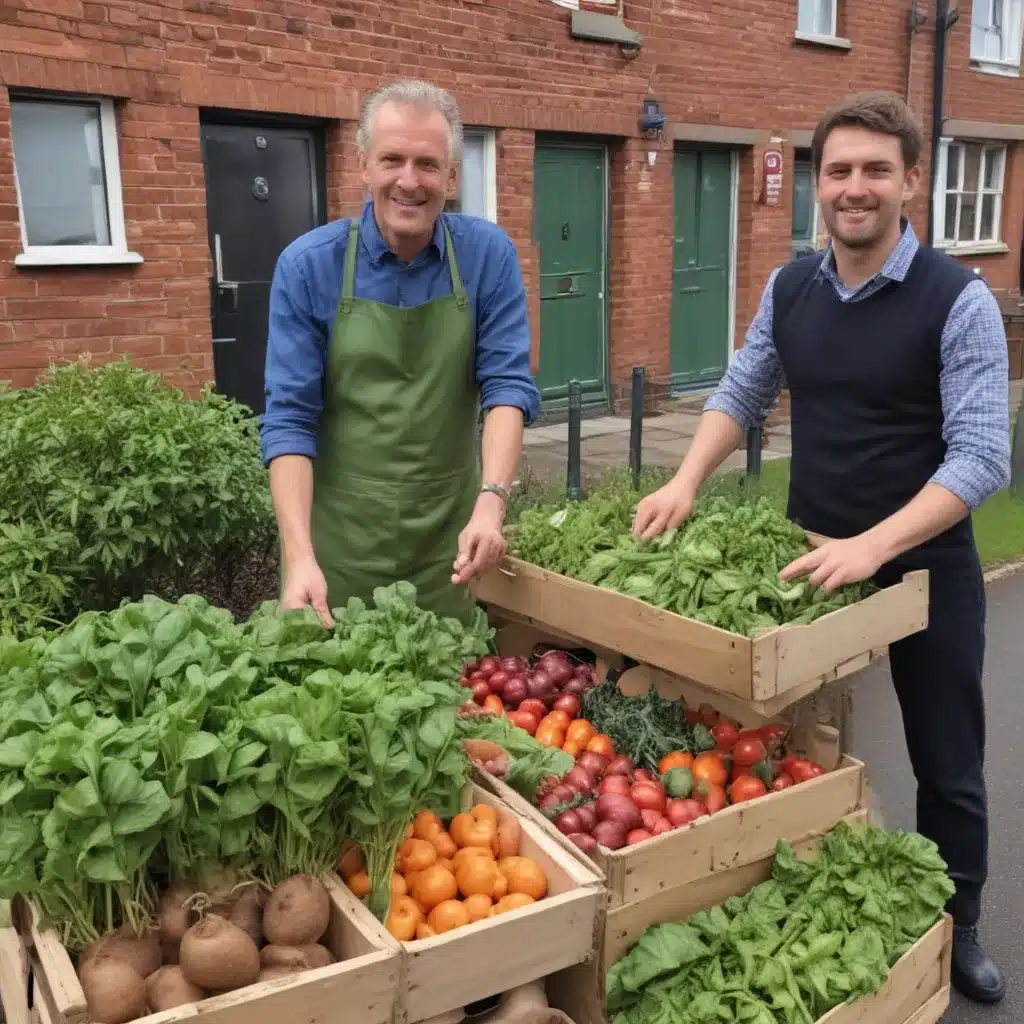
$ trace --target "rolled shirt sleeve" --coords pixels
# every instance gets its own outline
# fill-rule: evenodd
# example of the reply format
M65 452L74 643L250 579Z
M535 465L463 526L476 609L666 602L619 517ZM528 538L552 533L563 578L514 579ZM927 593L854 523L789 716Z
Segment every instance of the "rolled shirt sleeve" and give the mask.
M478 297L476 373L480 393L481 407L485 411L498 406L509 406L521 409L527 426L535 420L540 410L540 394L530 371L530 355L531 339L526 295L522 275L514 245L501 229L496 228L492 252L488 256L489 263L493 260L494 271L483 276L488 286Z
M723 378L705 405L705 411L718 411L724 413L745 430L762 425L784 387L784 372L774 343L773 332L773 292L775 280L781 268L776 268L769 277L758 309L746 333L744 345L736 353Z
M978 279L967 285L951 309L942 335L940 383L944 422L943 436L947 444L946 457L930 482L943 486L958 497L971 509L976 509L1010 482L1009 372L1007 343L1002 315L996 300L985 282Z
M285 249L275 268L270 291L268 336L265 369L266 408L261 423L261 453L266 465L279 456L292 454L316 458L318 424L323 405L323 380L327 339L324 326L314 315L309 286L301 268Z

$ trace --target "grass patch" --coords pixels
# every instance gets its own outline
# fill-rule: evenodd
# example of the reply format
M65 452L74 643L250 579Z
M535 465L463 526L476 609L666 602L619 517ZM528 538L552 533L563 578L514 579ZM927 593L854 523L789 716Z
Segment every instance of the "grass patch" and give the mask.
M989 567L1024 557L1024 502L1005 490L988 501L974 516L974 530L983 566ZM527 474L510 501L509 522L513 522L523 508L563 502L566 496L565 482L557 484ZM790 459L781 458L763 461L759 491L781 510L785 510L789 484ZM630 485L629 469L617 468L583 479L584 491L589 494L598 489L621 489ZM745 473L735 471L714 476L705 485L704 492L742 493L746 486ZM669 480L675 471L666 467L653 467L642 470L638 497L652 492Z

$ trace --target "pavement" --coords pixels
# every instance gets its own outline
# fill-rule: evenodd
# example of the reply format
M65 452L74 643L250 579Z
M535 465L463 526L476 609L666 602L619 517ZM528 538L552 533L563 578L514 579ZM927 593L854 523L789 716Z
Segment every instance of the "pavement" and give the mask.
M688 451L700 419L701 399L692 396L688 401L671 403L677 408L644 418L641 441L642 465L677 468ZM628 465L631 420L627 417L609 415L582 419L581 425L581 456L583 477L599 476L605 470ZM525 432L521 474L526 478L560 481L565 479L568 457L568 423L562 422L532 427ZM788 419L775 414L769 420L763 443L762 457L765 461L791 455L790 425ZM1010 383L1010 411L1020 407L1024 393L1024 381L1014 381ZM746 468L745 451L736 451L722 464L721 471Z
M986 770L990 805L990 860L980 937L998 960L1006 978L1007 994L1002 1003L991 1007L976 1006L955 995L951 1007L941 1019L943 1024L1022 1024L1024 1017L1024 793L1021 783L1020 760L1024 747L1024 571L994 581L988 588L988 617L985 680L988 729ZM866 762L885 828L914 828L915 785L906 751L900 712L885 661L854 678L853 754Z

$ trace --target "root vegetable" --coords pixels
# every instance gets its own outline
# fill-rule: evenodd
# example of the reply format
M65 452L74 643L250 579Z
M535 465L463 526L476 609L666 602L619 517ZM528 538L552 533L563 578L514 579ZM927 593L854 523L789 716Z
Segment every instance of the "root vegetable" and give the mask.
M145 980L128 961L102 952L95 952L80 970L80 980L91 1019L106 1024L126 1024L148 1013L147 989Z
M258 947L263 943L263 913L267 895L264 890L254 885L242 892L237 901L231 909L228 919L247 933Z
M212 914L205 917L187 930L180 947L180 970L190 982L205 989L220 992L231 991L254 983L260 975L260 956L257 947L246 931L219 915Z
M177 961L178 951L182 937L195 919L193 912L186 905L192 895L193 889L185 883L175 883L162 895L157 919L159 938L164 963Z
M79 962L80 969L98 956L106 956L126 962L144 979L160 967L162 962L161 948L158 932L154 929L147 929L141 936L137 936L126 927L119 931L105 935L93 942L82 952Z
M318 880L308 875L296 875L279 884L268 898L263 917L263 932L270 943L287 946L300 946L318 941L327 930L330 914L330 902L326 889Z
M272 944L264 947L260 953L260 960L263 968L279 966L304 970L311 970L327 966L335 962L333 955L324 945L312 943L299 947L292 947Z
M200 1001L206 997L206 991L195 985L185 977L179 966L168 965L160 968L146 979L146 989L149 1009L155 1013Z

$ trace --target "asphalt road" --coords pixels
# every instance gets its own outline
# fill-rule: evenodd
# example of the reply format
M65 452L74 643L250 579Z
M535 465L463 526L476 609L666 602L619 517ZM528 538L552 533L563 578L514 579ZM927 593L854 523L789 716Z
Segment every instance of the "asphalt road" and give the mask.
M987 745L986 768L990 805L990 862L981 927L981 939L997 958L1006 977L1007 993L1002 1003L992 1007L975 1006L954 994L952 1005L942 1019L943 1024L1022 1024L1024 1020L1024 799L1019 758L1024 754L1024 571L989 586L986 669ZM915 786L905 748L900 713L886 666L865 671L855 683L853 743L855 755L866 761L886 828L914 828Z

